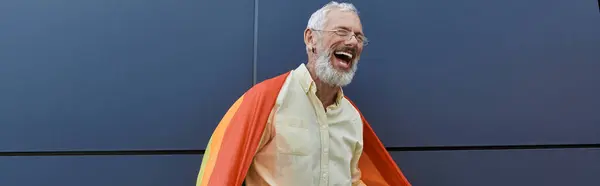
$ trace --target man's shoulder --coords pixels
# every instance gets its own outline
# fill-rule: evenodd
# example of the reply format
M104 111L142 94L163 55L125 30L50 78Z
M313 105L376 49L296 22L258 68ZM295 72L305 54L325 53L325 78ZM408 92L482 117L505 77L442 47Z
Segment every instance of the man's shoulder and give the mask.
M350 107L351 107L356 110L358 110L358 108L356 104L346 95L345 94L342 100L346 103L345 104Z
M358 106L346 95L344 95L343 99L342 99L344 103L345 107L346 107L352 110L353 114L358 117L362 118L362 114L358 108Z

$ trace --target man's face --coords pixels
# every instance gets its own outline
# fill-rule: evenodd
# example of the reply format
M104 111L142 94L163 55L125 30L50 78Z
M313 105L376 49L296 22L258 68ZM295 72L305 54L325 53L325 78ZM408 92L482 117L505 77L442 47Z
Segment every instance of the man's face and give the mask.
M363 43L358 38L363 36L362 27L359 17L353 12L344 12L336 9L332 9L327 16L326 26L325 24L323 31L318 31L321 37L317 37L317 56L315 68L317 76L320 80L328 84L342 87L348 85L351 81L357 69L357 64L363 48Z

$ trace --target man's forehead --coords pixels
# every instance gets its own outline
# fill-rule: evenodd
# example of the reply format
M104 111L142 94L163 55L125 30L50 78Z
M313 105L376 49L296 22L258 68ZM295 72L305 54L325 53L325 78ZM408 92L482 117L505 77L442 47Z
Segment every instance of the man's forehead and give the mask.
M362 32L362 27L360 19L358 16L355 12L347 11L342 11L338 9L332 9L327 15L327 27L330 29L338 28L354 30L355 31Z

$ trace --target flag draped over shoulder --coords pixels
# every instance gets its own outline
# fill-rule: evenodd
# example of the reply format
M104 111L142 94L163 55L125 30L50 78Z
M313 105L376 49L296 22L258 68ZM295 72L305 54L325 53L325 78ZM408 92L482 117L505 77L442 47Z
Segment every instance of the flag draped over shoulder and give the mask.
M211 136L205 152L197 179L196 186L238 186L243 183L258 147L270 113L276 102L280 90L290 72L283 74L257 84L240 97L229 109ZM369 124L361 114L363 125L363 137L364 149L358 164L362 174L361 180L368 186L410 186L410 184L378 138Z

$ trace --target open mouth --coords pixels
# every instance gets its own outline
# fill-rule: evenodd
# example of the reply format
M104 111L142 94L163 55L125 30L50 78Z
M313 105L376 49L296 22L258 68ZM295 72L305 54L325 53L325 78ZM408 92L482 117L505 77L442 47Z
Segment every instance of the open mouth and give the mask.
M354 58L354 56L352 52L348 51L338 51L334 52L334 55L337 60L338 61L339 61L344 68L348 68L350 67L352 62Z

